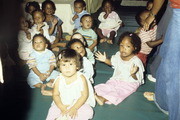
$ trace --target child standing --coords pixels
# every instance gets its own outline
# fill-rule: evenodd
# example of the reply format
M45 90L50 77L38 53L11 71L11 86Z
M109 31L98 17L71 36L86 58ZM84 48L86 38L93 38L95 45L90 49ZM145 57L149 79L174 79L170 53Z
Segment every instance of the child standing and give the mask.
M144 65L146 65L147 57L148 54L152 51L153 47L155 47L159 45L163 42L162 39L156 40L157 26L155 22L151 25L150 29L147 32L143 27L146 19L149 15L150 13L151 12L147 10L143 10L143 11L137 14L136 16L136 20L137 22L140 26L136 31L136 32L140 38L141 40L141 49L139 53L138 52L138 56L142 61Z
M91 15L87 14L86 14L82 16L80 21L81 23L82 28L78 29L77 32L83 35L87 42L88 48L93 52L97 51L97 35L91 27L92 27L93 21Z
M92 119L93 115L93 110L90 106L94 107L94 101L92 105L89 96L93 93L89 93L89 86L88 82L82 73L78 72L78 71L81 67L81 58L79 54L75 51L71 49L64 49L66 50L62 50L59 56L59 64L61 73L56 79L54 83L53 96L53 100L54 100L49 110L46 120L55 120L56 118L60 119L77 120L87 120Z
M136 34L128 32L126 32L121 35L119 40L118 42L120 49L119 47L119 52L118 52L114 55L111 58L111 60L107 59L106 54L102 54L98 52L94 55L97 57L96 59L107 64L114 67L114 71L113 75L106 83L97 85L95 86L95 90L96 94L95 97L97 101L101 106L105 103L117 105L134 92L135 92L140 85L144 83L144 79L143 75L144 69L143 65L140 59L135 55L139 52L141 43L140 39Z
M53 69L56 67L56 60L54 54L49 50L46 48L48 47L47 40L42 34L36 34L33 38L32 42L34 50L30 55L30 56L27 62L28 65L31 70L29 74L27 79L29 84L31 88L42 88L45 83L45 81L50 83L47 83L47 85L51 85L51 84L56 77L57 77L59 73ZM41 92L44 95L49 95L47 90L42 89Z
M112 0L104 0L102 4L103 12L101 12L98 18L100 22L99 28L97 29L97 33L100 39L100 43L105 42L110 43L108 44L113 44L114 40L114 37L118 36L117 35L117 31L120 27L122 24L122 20L120 19L118 14L114 11L113 2Z
M83 65L83 67L81 71L82 71L82 74L83 72L87 80L91 81L91 83L94 83L93 79L94 71L92 63L88 60L86 56L87 56L87 55L84 44L78 39L72 39L67 45L67 47L73 49L78 53L80 54L83 59L82 61Z
M56 37L55 43L59 42L59 40L62 40L62 32L63 34L62 29L62 24L63 24L62 20L55 15L54 14L56 10L56 7L53 1L49 0L47 0L43 2L42 5L42 9L45 15L45 20L51 29L52 26L53 28L52 21L55 19L57 19L58 23L57 23L53 32L51 35Z
M74 25L74 29L73 32L74 32L81 27L80 20L83 15L88 14L90 14L85 10L86 8L86 2L85 4L84 0L75 0L74 3L74 11L72 19Z
M81 34L76 32L77 33L75 33L71 36L71 40L76 39L78 39L84 44L87 56L88 60L91 61L92 64L95 64L95 60L94 55L91 50L87 47L87 43L85 39Z
M20 58L25 61L27 60L30 54L33 50L32 44L32 40L30 32L31 32L29 28L27 27L29 27L27 22L26 21L24 17L21 17L20 20L20 29L18 35L18 42L19 46L18 47L18 53Z

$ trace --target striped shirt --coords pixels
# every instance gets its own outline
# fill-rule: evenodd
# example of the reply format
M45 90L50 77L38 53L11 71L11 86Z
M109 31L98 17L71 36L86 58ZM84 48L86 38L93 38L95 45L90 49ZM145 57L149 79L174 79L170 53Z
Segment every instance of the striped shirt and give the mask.
M141 48L140 53L147 54L149 54L151 52L152 48L148 46L146 42L153 41L155 41L156 40L157 26L156 24L153 28L148 31L146 31L142 28L139 33L138 36L140 37L141 41Z

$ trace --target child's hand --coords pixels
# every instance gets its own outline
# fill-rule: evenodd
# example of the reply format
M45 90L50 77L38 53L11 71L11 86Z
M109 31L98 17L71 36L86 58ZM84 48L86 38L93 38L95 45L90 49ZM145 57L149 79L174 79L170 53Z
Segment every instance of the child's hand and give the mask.
M95 54L96 60L98 60L102 62L106 62L105 61L107 57L106 58L106 53L104 51L103 55L101 52L97 51Z
M137 73L139 69L139 67L137 67L134 63L132 67L131 66L130 74L133 75Z
M72 19L73 21L77 19L79 17L77 16L79 15L75 14Z
M72 118L70 119L74 119L77 115L77 109L72 107L70 110L69 108L68 115Z
M45 81L47 79L47 75L45 73L41 73L39 76L39 77L41 81Z
M58 20L56 18L52 18L51 22L53 23L51 24L55 26L58 22Z
M61 109L61 112L62 116L67 115L68 111L68 109L66 109L70 106L68 105L63 105Z

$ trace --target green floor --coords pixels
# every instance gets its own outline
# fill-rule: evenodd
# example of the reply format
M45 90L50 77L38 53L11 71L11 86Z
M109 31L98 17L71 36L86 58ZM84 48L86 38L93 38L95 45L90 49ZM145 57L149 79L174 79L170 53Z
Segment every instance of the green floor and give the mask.
M21 78L14 78L15 80L14 84L5 86L0 88L1 92L0 97L1 106L0 106L2 118L4 118L0 120L16 120L14 119L21 120L45 120L47 113L52 101L52 97L42 96L39 89L30 89L26 82L25 75L21 76ZM107 105L101 106L97 105L94 109L94 116L93 120L168 120L168 116L161 112L156 106L153 102L148 102L143 96L144 91L154 91L154 85L156 84L151 82L145 78L145 84L143 85L134 93L117 106L111 105ZM130 8L126 8L119 12L121 19L125 22L125 27L120 29L118 33L118 36L125 31L133 31L137 28L137 24L135 21L134 16L138 8L134 9ZM95 84L103 83L111 77L113 72L112 68L102 63L97 61L95 66L96 74L94 80ZM98 46L98 48L101 52L106 51L109 57L118 51L118 47L116 44L110 45L103 43ZM16 68L16 72L20 70ZM117 41L117 36L116 41Z

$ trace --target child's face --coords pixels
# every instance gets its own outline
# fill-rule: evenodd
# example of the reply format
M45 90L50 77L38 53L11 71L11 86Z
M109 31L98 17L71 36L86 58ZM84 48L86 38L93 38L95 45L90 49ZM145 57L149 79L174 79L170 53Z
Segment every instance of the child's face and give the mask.
M74 6L74 10L76 13L80 13L85 9L81 3L75 3Z
M30 11L28 11L32 16L32 12L36 9L35 7L31 5L31 7L30 5L28 10Z
M72 76L76 73L78 68L77 67L76 63L73 59L67 62L60 60L60 64L59 68L62 74L67 77L71 77Z
M83 46L80 42L76 42L71 45L71 49L73 49L83 57L84 55L85 57L85 53L86 53L84 48L84 44Z
M80 34L74 34L72 37L72 39L79 39L82 43L83 41L84 46L86 44L82 35Z
M27 29L28 28L28 24L25 19L26 18L20 18L20 29L23 30Z
M143 12L140 16L141 21L141 25L144 26L145 21L148 17L149 16L149 12L147 11L148 12Z
M112 5L110 3L106 2L107 3L103 6L105 7L103 8L106 13L111 13L112 11Z
M89 15L88 17L84 17L82 20L81 24L82 28L86 29L90 29L92 26L92 22L93 24L92 19Z
M53 15L54 14L54 10L52 5L50 4L46 4L46 5L44 10L45 14L49 15Z
M39 36L38 36L34 38L33 47L36 51L40 52L44 51L47 47L47 44L45 42L43 37Z
M42 24L44 20L45 17L44 17L43 13L42 13L38 11L36 12L35 12L33 17L35 24Z
M146 8L147 10L151 10L153 6L153 3L151 2L147 4Z
M125 60L128 60L135 54L133 53L135 49L131 42L130 41L131 38L129 37L124 37L121 43L120 44L120 48L119 49L121 50L119 50L121 54L121 58Z

